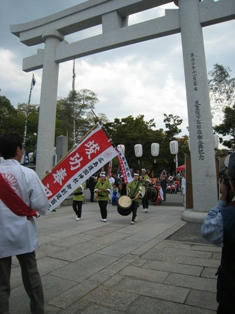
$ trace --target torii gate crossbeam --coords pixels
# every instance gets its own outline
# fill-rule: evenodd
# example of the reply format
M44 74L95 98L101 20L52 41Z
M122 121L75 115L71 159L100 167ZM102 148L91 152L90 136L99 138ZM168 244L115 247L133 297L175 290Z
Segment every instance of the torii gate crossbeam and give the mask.
M128 16L138 12L172 2L171 0L90 0L68 9L38 20L23 24L11 26L12 33L19 37L21 42L30 46L41 43L45 43L45 49L39 49L37 54L24 59L23 66L23 71L31 71L35 69L43 68L43 73L41 91L37 154L37 171L42 178L46 170L52 168L52 160L54 143L58 72L59 63L76 58L119 47L126 45L173 34L181 32L186 88L189 123L191 159L192 167L193 193L193 211L186 211L184 217L189 220L201 220L217 200L217 193L215 164L214 141L211 122L211 117L204 46L202 31L203 26L230 20L235 18L235 0L221 0L216 2L212 0L175 0L179 8L171 10L166 10L166 15L152 20L133 25L128 25ZM96 25L102 25L102 34L69 44L64 40L64 36Z

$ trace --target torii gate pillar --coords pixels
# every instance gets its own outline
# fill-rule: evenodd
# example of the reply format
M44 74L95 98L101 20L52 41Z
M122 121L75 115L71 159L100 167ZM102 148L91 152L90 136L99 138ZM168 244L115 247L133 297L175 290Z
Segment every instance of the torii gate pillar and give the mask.
M49 32L44 34L43 37L45 41L45 50L43 62L43 71L41 89L38 132L37 148L36 161L36 170L40 177L44 177L45 173L44 169L49 171L53 166L54 144L55 132L56 110L58 82L59 64L55 62L56 47L63 38L57 31Z
M193 210L186 210L183 215L183 219L190 221L201 221L210 208L214 206L217 200L216 170L215 161L214 139L212 127L212 122L208 86L208 82L202 28L200 23L199 8L199 0L178 0L181 32L183 54L186 90L188 111L191 157L193 192Z

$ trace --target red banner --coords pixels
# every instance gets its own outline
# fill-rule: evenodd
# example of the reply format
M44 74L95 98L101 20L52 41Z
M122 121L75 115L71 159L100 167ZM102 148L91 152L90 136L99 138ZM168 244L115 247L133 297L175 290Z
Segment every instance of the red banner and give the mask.
M133 180L130 169L129 168L127 161L125 157L125 155L124 155L122 150L118 150L118 158L121 170L123 177L125 183L128 184L133 181Z
M62 201L68 197L76 188L84 182L118 154L110 142L105 133L99 125L97 128L90 132L88 136L61 161L56 165L53 169L42 181L45 187L45 190L50 203L49 209L50 211L60 205Z
M108 171L107 176L110 178L112 175L112 159L109 163L108 167Z

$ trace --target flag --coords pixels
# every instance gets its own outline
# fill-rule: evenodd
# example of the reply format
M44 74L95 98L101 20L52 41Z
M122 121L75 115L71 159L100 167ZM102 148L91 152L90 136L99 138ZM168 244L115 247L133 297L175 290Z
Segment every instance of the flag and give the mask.
M35 86L36 82L34 75L33 73L32 79L32 83L31 81L32 86Z
M73 68L72 83L72 91L75 91L75 80L76 76L75 71L75 58L73 61Z
M45 191L49 201L49 209L50 211L59 206L77 187L83 183L118 154L115 148L113 147L105 133L101 127L99 125L93 130L61 161L56 165L53 169L42 181L45 188Z
M121 170L123 177L125 183L128 184L133 181L133 180L130 169L128 165L127 161L123 152L121 148L120 150L117 150L118 154L118 158Z

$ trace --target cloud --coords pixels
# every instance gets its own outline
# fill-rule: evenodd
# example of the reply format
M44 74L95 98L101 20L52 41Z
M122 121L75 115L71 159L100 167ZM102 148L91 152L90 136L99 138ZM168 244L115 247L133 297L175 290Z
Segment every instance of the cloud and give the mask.
M91 63L84 59L76 61L76 89L88 88L92 90L98 95L99 101L96 105L96 113L105 113L111 121L115 118L121 118L131 115L135 117L141 114L144 115L146 120L154 119L157 124L163 127L163 113L177 113L176 105L183 107L185 103L185 99L184 92L178 93L180 89L184 91L184 86L179 82L174 82L174 75L169 72L169 64L165 58L153 60L144 58L140 59L137 55L128 55L123 58L118 56L110 62L103 58L102 62L96 63L94 59ZM15 107L18 103L27 102L28 98L32 74L23 72L17 61L17 56L11 51L4 49L0 49L0 63L2 70L0 74L0 81L2 92L6 96L10 95L9 99ZM58 98L62 98L67 96L72 87L72 61L60 64L58 92ZM31 104L39 104L40 100L41 70L34 72L36 80L36 84L33 90ZM187 120L186 113L182 119Z
M26 73L22 71L21 67L17 61L17 57L11 50L5 49L0 48L0 69L1 67L0 75L0 82L1 94L9 98L13 106L15 106L20 103L28 103L28 98L30 87L32 75L31 73ZM34 88L34 93L35 95L34 100L39 99L40 85L41 80L39 75L35 75L36 82L36 86ZM39 101L36 102L39 103Z
M25 79L26 75L20 68L18 64L15 61L15 57L14 53L9 50L5 49L0 49L0 63L1 69L0 73L1 87L2 90L7 90L12 91L16 89L19 89L23 87L23 80Z
M99 99L95 109L96 113L105 113L111 121L116 117L122 118L131 115L136 116L142 113L147 121L153 117L158 127L164 127L163 120L163 113L180 115L184 121L183 128L186 129L187 123L187 110L182 51L180 34L178 34L147 41L81 58L76 60L76 89L88 88L94 91ZM25 16L20 4L19 10L11 10L12 6L7 2L9 13L4 16L6 27L0 32L4 30L2 45L9 49L0 49L0 82L1 94L6 95L14 105L23 102L27 102L32 73L24 73L21 68L22 58L35 53L35 47L24 47L9 31L8 23L13 24L31 20L54 12L63 8L83 2L78 0L69 0L64 4L56 4L56 0L47 1L42 0L37 11L34 3L29 8L30 13ZM234 71L234 53L235 43L233 39L235 22L231 21L208 27L203 29L208 70L212 69L213 64L218 63L228 66ZM72 87L72 61L60 64L59 77L58 98L67 96ZM130 24L138 23L142 21L164 15L166 8L176 9L176 5L173 3L133 15L129 19ZM39 104L40 98L40 88L42 69L34 72L37 83L33 90L31 103ZM77 34L65 37L68 41L78 40ZM95 35L99 28L92 28L87 31L91 35ZM80 38L86 36L85 31L79 34ZM26 3L26 0L21 0Z
M135 117L139 115L144 115L146 120L154 119L159 127L164 127L163 118L164 113L171 114L169 113L180 115L184 121L184 127L186 130L187 120L187 114L184 84L178 80L174 78L175 74L171 72L171 64L167 63L165 58L157 60L148 60L144 58L140 59L135 55L128 55L125 57L117 57L111 61L104 60L98 63L92 62L92 63L82 60L76 62L76 89L88 88L92 90L98 95L99 101L96 105L95 111L98 113L105 113L110 120L117 118L122 118L131 115ZM72 85L72 62L61 66L59 86L59 93L67 95Z
M208 67L208 71L210 71L215 63L223 64L221 65L231 67L231 69L235 70L234 56L235 44L234 38L235 20L213 25L208 27L203 28L203 32L205 45L206 58Z

